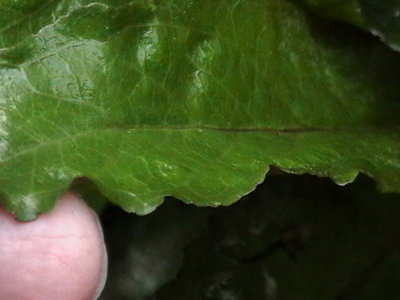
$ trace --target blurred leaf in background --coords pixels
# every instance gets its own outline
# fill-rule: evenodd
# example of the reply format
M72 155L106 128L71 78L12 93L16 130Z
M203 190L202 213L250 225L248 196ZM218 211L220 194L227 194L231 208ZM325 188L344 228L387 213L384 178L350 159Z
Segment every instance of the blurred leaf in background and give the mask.
M300 2L306 4L311 10L324 17L332 20L348 22L372 33L373 34L378 36L393 49L400 52L400 0L301 0L299 1L293 1L295 4Z

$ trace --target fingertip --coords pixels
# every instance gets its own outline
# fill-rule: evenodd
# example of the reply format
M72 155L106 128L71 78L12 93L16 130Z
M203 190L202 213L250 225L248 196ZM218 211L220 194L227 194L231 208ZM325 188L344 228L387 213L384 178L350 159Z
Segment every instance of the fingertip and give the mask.
M0 300L56 299L63 300L81 300L96 299L100 294L103 288L107 274L107 255L101 226L97 216L77 194L68 191L57 203L54 209L50 212L39 216L34 222L19 222L10 214L0 207L0 277Z

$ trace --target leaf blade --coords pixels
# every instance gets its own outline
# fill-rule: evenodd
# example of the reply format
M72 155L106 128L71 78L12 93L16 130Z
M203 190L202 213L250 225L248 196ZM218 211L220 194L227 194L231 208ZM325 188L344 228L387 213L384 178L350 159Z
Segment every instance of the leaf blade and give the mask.
M196 2L177 0L168 3L134 4L129 1L117 7L103 3L84 4L73 9L19 44L0 53L0 60L8 62L0 71L3 124L0 186L4 199L4 205L21 219L32 219L36 213L50 210L57 196L65 190L74 178L84 176L93 181L107 198L128 210L143 214L148 213L161 203L163 196L170 195L198 205L228 205L261 182L270 165L298 174L308 173L331 178L341 184L352 181L360 171L376 179L385 191L399 191L400 153L397 115L399 111L397 79L400 61L397 55L375 41L347 27L337 28L308 17L294 5L282 0L230 2L225 0Z

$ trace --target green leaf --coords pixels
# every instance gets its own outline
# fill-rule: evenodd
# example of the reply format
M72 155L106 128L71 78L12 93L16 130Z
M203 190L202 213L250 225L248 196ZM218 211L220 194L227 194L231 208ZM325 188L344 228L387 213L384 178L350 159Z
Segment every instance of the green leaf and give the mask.
M76 177L88 177L108 199L129 211L145 214L155 209L166 195L171 195L190 203L213 206L231 203L254 188L263 178L270 165L298 174L305 173L331 177L339 184L349 183L361 172L373 177L384 191L400 191L399 92L400 61L398 55L373 39L349 27L326 23L305 15L303 11L289 2L281 0L127 1L86 1L52 2L52 12L34 10L36 24L26 15L13 30L19 32L17 40L13 40L6 30L1 31L3 47L0 51L0 93L1 113L0 134L0 189L4 205L20 219L27 220L52 208L56 199ZM5 2L0 2L1 15L8 7ZM17 8L23 7L24 1L14 1Z
M335 20L344 21L362 28L378 36L395 50L400 51L400 0L312 0L302 0L301 2L305 4L315 12L324 17Z

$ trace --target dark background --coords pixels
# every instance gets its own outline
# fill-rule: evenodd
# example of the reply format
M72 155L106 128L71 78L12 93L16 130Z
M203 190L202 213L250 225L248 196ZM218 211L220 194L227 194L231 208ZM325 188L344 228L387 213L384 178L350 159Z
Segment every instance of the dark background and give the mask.
M342 187L329 180L306 175L294 176L273 171L257 189L230 207L202 208L186 205L175 199L169 198L152 214L142 217L126 213L115 207L107 207L102 217L109 254L109 278L101 300L144 299L154 300L173 299L198 300L202 299L229 300L264 299L293 300L298 299L317 300L326 299L339 300L400 299L400 195L380 194L376 189L374 182L362 175L352 184Z

